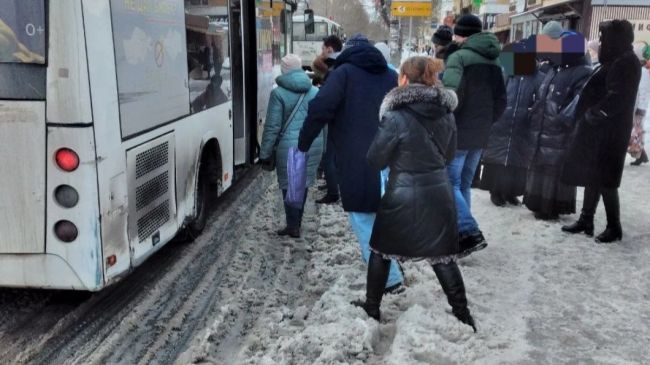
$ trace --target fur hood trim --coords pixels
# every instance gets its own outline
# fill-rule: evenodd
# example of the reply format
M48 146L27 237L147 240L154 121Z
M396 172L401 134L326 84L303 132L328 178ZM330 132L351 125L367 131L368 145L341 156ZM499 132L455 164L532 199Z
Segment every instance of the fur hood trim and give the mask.
M420 84L409 84L409 85L398 87L390 91L383 100L380 110L380 118L382 118L386 112L397 109L408 104L419 103L431 103L449 108L450 112L454 110L458 104L457 94L453 90L440 87L431 87Z

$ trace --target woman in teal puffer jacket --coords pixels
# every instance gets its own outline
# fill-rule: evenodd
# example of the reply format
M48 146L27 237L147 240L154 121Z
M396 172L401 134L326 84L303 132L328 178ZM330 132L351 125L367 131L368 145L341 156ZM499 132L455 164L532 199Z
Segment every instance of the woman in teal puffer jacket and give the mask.
M268 161L272 154L275 143L280 138L276 153L276 169L279 186L285 197L288 188L287 165L288 152L290 147L297 147L299 134L307 114L309 102L317 95L318 89L313 87L310 79L301 68L302 62L298 56L290 54L282 58L282 75L276 79L277 87L271 92L260 152L260 158L261 162ZM304 207L303 201L303 209L298 209L285 205L286 227L276 233L283 236L288 235L295 238L300 238L300 229ZM317 170L323 150L323 137L321 133L309 150L309 156L307 170L307 187L312 186L315 181ZM287 121L297 104L302 94L305 95L291 121ZM284 133L280 136L284 123L290 123Z

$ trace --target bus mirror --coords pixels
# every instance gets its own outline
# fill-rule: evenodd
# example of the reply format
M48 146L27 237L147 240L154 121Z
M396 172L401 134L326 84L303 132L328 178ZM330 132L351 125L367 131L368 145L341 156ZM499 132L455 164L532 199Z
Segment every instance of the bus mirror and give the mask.
M304 12L304 20L305 34L314 34L315 32L314 17L314 13L312 9L306 9Z

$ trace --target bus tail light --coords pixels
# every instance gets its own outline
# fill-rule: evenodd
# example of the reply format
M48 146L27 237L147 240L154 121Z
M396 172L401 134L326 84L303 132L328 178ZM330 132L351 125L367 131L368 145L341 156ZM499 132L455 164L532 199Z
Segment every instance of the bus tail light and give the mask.
M71 172L77 169L79 165L79 158L76 152L68 148L62 148L57 151L55 155L56 162L59 167L63 170L67 172Z
M78 230L76 226L72 222L65 220L61 220L56 223L54 228L55 234L61 241L68 243L73 242L77 238L78 234Z
M58 204L65 208L71 208L77 205L79 199L79 195L77 191L72 187L68 185L59 185L55 190L55 199Z

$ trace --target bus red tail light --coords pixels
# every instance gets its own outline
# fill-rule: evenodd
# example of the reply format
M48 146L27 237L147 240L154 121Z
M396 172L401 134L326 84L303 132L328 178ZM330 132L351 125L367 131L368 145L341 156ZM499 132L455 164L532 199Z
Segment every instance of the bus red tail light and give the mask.
M78 234L78 230L76 226L72 222L65 220L61 220L55 224L54 230L57 237L62 241L68 243L73 242L77 238Z
M76 152L68 148L62 148L57 151L55 155L56 162L59 167L63 170L67 172L71 172L77 169L79 165L79 158Z

